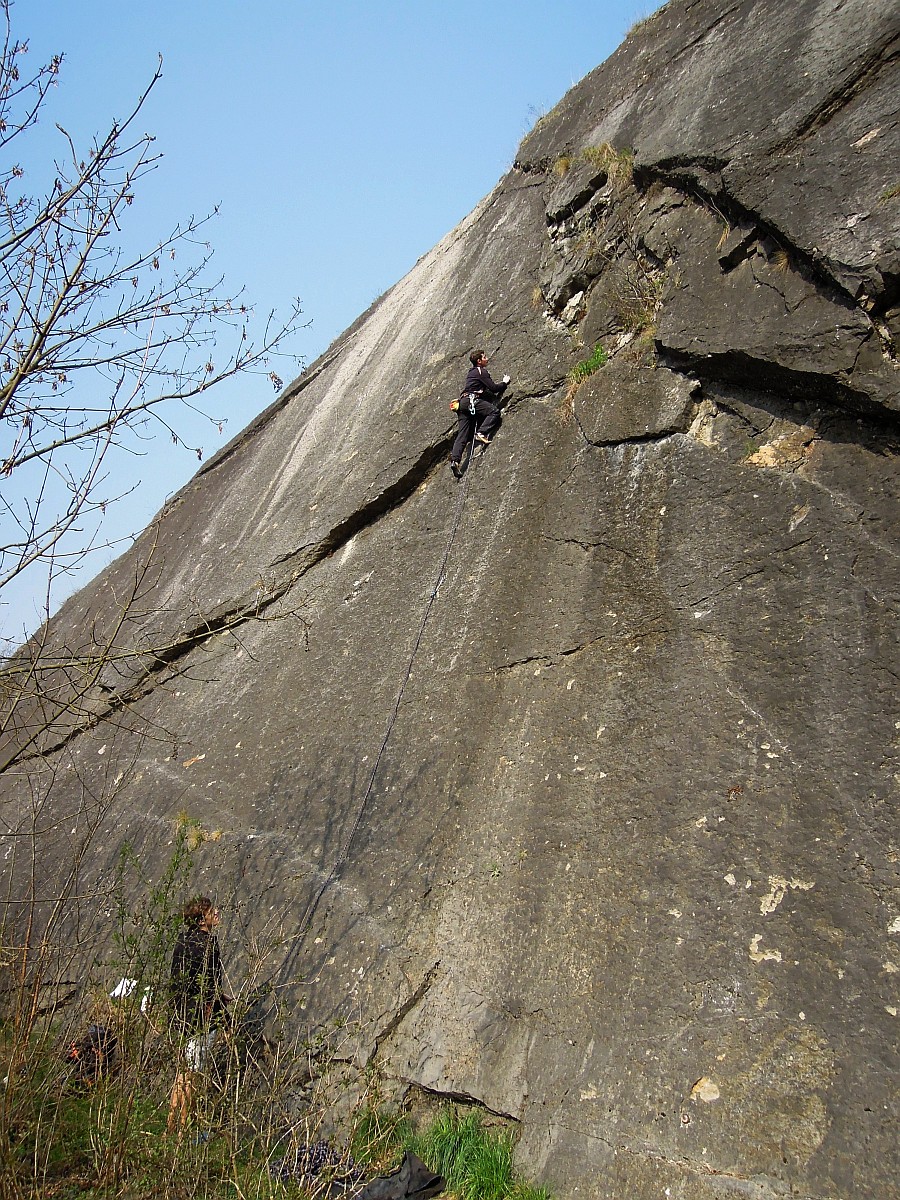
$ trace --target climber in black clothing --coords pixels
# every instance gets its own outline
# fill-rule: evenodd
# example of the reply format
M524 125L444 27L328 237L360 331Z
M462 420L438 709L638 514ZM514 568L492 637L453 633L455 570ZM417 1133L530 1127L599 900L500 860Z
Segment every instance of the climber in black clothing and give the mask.
M450 466L457 479L461 474L460 463L466 447L473 439L485 445L489 444L502 422L499 406L485 397L485 393L500 398L510 382L507 374L499 384L494 382L487 370L488 359L482 350L472 351L469 357L472 365L467 374L463 390L458 401L450 407L455 407L458 419L458 431L450 454Z

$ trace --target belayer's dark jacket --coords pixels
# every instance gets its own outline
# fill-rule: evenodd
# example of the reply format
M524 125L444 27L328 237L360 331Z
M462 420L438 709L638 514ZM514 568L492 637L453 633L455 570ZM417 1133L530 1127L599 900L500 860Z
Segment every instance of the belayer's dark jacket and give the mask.
M186 927L179 933L173 953L170 985L174 1019L186 1034L197 1032L205 1026L216 1021L224 1012L223 992L224 976L218 940L214 934L198 926Z

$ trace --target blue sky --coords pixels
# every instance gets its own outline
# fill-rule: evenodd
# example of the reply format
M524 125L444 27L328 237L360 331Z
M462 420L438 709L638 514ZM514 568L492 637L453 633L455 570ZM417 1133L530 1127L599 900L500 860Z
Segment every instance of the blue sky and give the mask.
M163 55L163 74L142 115L141 129L153 133L164 160L138 190L125 237L153 243L180 219L220 208L209 230L215 269L232 292L243 285L258 310L284 310L298 296L311 323L289 347L310 364L330 342L476 205L511 165L518 143L540 114L552 108L571 86L612 53L632 24L659 6L651 0L530 0L372 1L212 0L14 0L15 36L29 39L31 65L62 52L65 61L35 146L53 145L57 120L82 144L127 113ZM168 446L128 464L129 479L141 480L135 494L107 517L106 533L119 538L139 531L197 468L196 457ZM225 386L211 406L226 422L223 434L207 424L197 431L206 459L272 400L274 392L265 378L247 378ZM36 625L41 595L21 586L4 594L0 631L10 637ZM94 559L95 572L125 547L126 542ZM286 381L298 372L287 365L277 368Z

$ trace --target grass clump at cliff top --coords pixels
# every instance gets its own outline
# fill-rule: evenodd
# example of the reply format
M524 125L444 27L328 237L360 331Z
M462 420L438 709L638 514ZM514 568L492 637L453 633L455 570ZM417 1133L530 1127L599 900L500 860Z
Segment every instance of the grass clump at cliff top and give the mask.
M634 33L640 29L645 27L667 7L668 3L663 3L656 8L648 13L645 11L638 15L626 33L626 37L630 37Z
M580 163L589 163L593 166L606 172L609 178L621 183L627 183L633 177L633 152L629 147L618 151L610 142L604 142L597 145L586 147L576 154L564 154L559 156L554 163L552 169L554 174L561 178L567 174L569 170Z
M380 1151L374 1157L383 1160L402 1150L409 1150L419 1156L431 1169L446 1179L448 1200L551 1200L547 1189L534 1189L517 1177L512 1165L513 1137L507 1130L488 1129L477 1112L462 1113L456 1106L446 1105L422 1131L415 1132L407 1117L389 1119L374 1111L366 1112L357 1127L351 1152L371 1158L373 1149Z

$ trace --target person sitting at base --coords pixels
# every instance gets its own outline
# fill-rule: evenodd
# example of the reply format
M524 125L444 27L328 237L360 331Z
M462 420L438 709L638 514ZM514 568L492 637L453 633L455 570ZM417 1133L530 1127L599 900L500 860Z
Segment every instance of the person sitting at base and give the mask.
M193 1106L195 1077L206 1072L211 1051L226 1017L223 970L219 946L215 931L220 919L219 911L207 896L199 896L185 903L183 914L185 926L179 934L173 953L171 970L172 1028L179 1042L180 1051L171 1097L167 1125L168 1133L185 1127Z
M495 383L487 370L488 357L480 349L470 353L471 367L467 374L463 390L458 401L451 405L457 411L458 431L450 454L450 466L457 479L462 475L461 462L466 446L473 440L488 446L503 421L498 405L485 398L485 392L499 398L507 388L510 378L507 374L500 383Z
M89 1024L86 1032L75 1038L68 1044L64 1056L68 1069L63 1081L65 1086L77 1090L85 1090L94 1086L119 1065L117 1049L119 1040L117 1030L121 1030L121 1015L111 998L104 994L95 998L89 1010Z

